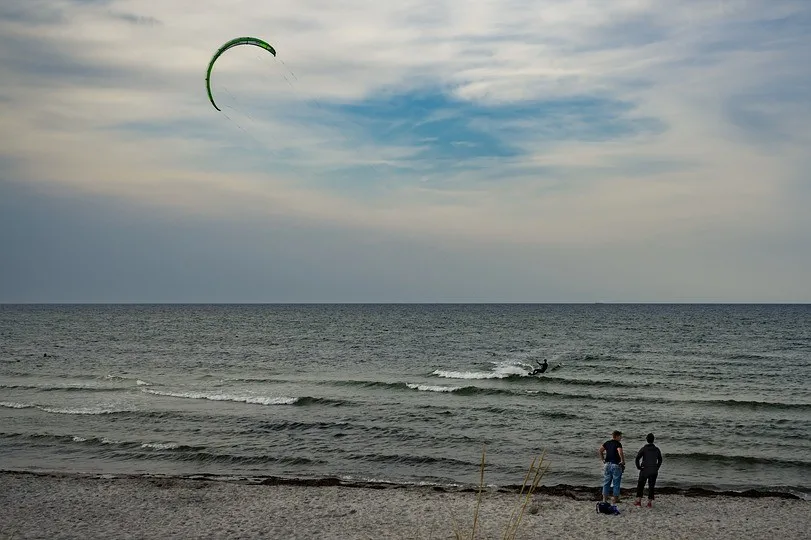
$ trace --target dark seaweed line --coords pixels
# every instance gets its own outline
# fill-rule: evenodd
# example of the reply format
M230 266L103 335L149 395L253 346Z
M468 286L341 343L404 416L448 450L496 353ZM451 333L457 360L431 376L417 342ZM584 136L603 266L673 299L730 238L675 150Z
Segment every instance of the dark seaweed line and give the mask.
M389 489L404 489L416 491L434 491L446 493L477 493L478 486L466 484L448 484L420 485L416 483L402 483L381 481L347 480L332 476L304 477L286 477L271 475L250 476L222 474L203 474L183 475L107 473L103 474L80 472L46 471L36 471L0 469L0 474L6 475L85 479L146 481L161 487L171 488L181 483L198 483L219 482L252 485L276 486L285 485L311 487L341 487L384 490ZM761 489L733 490L713 489L702 486L664 486L657 489L660 495L679 495L691 497L776 498L798 500L806 499L811 490L811 486L787 486L777 489ZM593 501L602 499L598 487L564 484L538 486L536 493L566 497L578 500ZM485 490L512 493L520 492L523 486L519 484L506 484L501 486L488 486ZM635 492L635 488L624 488L620 491L626 497L632 497ZM801 496L792 491L803 492L806 497ZM785 488L791 491L780 491Z

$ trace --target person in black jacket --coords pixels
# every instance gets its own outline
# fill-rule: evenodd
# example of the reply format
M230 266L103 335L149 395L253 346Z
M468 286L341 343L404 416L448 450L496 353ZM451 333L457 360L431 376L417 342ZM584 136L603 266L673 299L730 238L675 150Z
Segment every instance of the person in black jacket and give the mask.
M653 434L649 433L646 438L647 444L642 447L637 454L635 460L636 467L640 471L638 481L636 499L634 505L641 506L641 499L646 482L648 485L648 500L647 507L651 509L654 498L654 490L658 472L663 460L661 452L659 448L653 444L655 438Z

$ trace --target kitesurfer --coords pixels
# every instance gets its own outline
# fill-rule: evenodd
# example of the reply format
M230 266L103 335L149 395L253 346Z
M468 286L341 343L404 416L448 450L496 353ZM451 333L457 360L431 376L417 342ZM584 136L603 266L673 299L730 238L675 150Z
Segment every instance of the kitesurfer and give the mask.
M536 360L536 363L538 363L540 367L539 368L535 368L531 374L532 375L541 374L545 372L548 368L548 362L545 358L542 363Z

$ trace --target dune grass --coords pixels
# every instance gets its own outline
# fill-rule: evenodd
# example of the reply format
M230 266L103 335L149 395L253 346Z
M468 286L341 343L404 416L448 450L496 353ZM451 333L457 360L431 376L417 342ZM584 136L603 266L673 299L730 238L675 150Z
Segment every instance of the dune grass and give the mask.
M527 508L532 501L532 497L541 480L548 469L550 465L545 461L546 449L541 455L533 459L527 471L515 504L504 528L502 540L513 540L517 534L523 517ZM483 448L480 469L480 478L476 504L474 511L472 527L469 534L462 530L455 518L451 515L456 540L475 540L479 523L479 515L484 493L484 477L486 465L486 444Z

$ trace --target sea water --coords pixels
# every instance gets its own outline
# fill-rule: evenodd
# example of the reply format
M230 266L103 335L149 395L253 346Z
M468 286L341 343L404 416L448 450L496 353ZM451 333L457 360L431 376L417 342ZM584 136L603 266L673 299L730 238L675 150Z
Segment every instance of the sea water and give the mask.
M246 477L324 478L404 483L477 484L484 450L486 484L520 484L532 459L545 452L545 485L600 486L602 476L598 448L618 428L629 464L625 486L636 485L632 459L651 431L665 458L657 485L717 489L764 489L793 492L807 497L811 488L811 305L662 305L574 304L552 305L351 305L0 305L0 469L125 474L215 475ZM528 375L544 357L551 369L541 376Z

